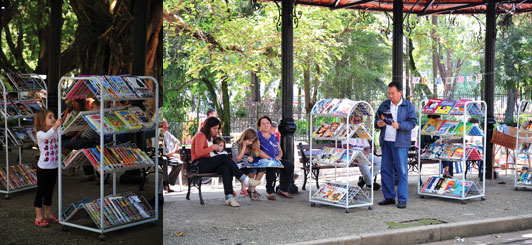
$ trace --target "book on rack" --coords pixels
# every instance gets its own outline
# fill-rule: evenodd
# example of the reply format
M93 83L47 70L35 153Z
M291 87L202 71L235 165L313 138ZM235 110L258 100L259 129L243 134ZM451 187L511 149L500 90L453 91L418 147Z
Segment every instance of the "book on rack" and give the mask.
M100 199L95 199L97 200L82 203L84 210L87 212L98 228L109 228L145 219L153 217L153 210L143 197L139 197L132 193L126 193L122 194L112 195L103 198L103 206ZM101 227L100 217L103 209L104 227Z
M21 80L17 74L13 73L8 73L10 74L6 74L8 78L11 83L16 89L17 90L22 91L29 90L29 89L24 81Z
M314 106L312 111L310 112L313 114L319 114L325 105L327 100L329 99L323 99L325 100L321 100L317 102Z
M16 164L18 165L9 166L9 175L6 167L0 169L0 181L6 188L8 187L7 182L7 178L9 178L9 189L14 190L30 186L37 184L37 178L35 172L35 170L31 169L28 165L20 164Z
M0 101L0 109L2 113L5 111L7 111L7 116L10 117L14 117L21 116L22 114L16 107L12 102L8 101L7 104L4 104L3 100L1 103Z
M15 89L9 80L7 76L0 74L0 80L3 81L4 86L6 90L6 92L11 92L15 91Z
M371 163L367 157L364 153L363 151L356 151L356 149L354 153L355 155L355 161L356 161L358 165L364 165L371 166Z
M136 118L133 115L130 111L126 110L117 110L119 111L114 111L114 112L119 119L125 124L128 129L137 130L142 129L142 125L140 121Z
M338 163L338 161L342 155L345 150L346 149L333 148L331 155L330 153L330 158L326 161L330 164L334 164L333 165Z
M467 124L469 123L466 123L465 126L463 122L459 122L459 123L455 130L453 135L455 136L462 137L464 134L464 128L466 131L466 136L468 132L467 129Z
M470 105L469 103L468 109L469 115L474 115L472 116L479 115L483 115L483 112L481 106L477 103L471 103Z
M105 76L106 79L117 88L117 93L124 97L131 98L136 97L136 95L132 90L130 86L128 86L126 81L120 76Z
M517 179L519 184L521 184L532 185L532 169L528 167L524 166L526 167L522 167L521 171L518 172L518 176Z
M471 124L471 126L468 132L468 135L473 136L483 136L483 132L481 130L477 125Z
M329 202L338 203L347 193L347 189L335 185L329 184L325 184L318 190L312 195L312 199L324 201Z
M10 129L17 140L20 144L27 144L32 143L35 141L31 138L33 137L29 135L27 129L22 127L16 127Z
M421 132L421 134L430 135L435 135L438 130L443 122L443 120L435 118L431 118L424 126Z
M456 100L448 99L443 99L434 112L434 114L440 114L445 115L449 113L457 102Z
M453 108L449 113L449 115L463 115L465 110L465 105L468 101L472 101L469 99L459 99L456 103Z
M70 221L75 219L73 218L79 217L78 214L80 214L83 209L84 211L84 206L85 204L90 202L90 201L86 196L85 198L77 202L71 204L67 206L67 207L63 213L63 220L66 221Z
M458 121L444 120L441 125L437 131L435 135L440 136L444 136L451 135L451 132L454 132L459 123Z
M33 114L34 114L38 112L43 110L43 109L40 104L36 102L38 101L32 100L24 100L19 102L23 103Z
M127 109L132 113L133 116L137 118L144 128L145 127L151 127L156 123L150 120L152 119L148 117L142 109L141 109L137 107L131 107Z
M114 132L123 132L128 130L128 128L127 126L116 114L112 113L105 113L104 116L104 120L112 127Z
M350 137L357 131L355 130L358 126L358 124L354 125L349 125L349 127L346 125L340 129L339 134L338 132L337 136L342 138L347 137L351 138Z
M353 101L349 99L342 99L329 113L337 115L348 115L355 104L355 101Z
M369 139L371 140L372 138L370 134L368 129L367 128L364 124L357 124L358 128L357 126L356 135L360 138L365 139Z
M442 101L441 99L429 99L429 100L425 106L422 112L426 114L434 114L439 105Z
M154 164L153 160L143 151L137 148L129 147L106 147L103 149L104 157L104 164L103 169L105 172L125 169L142 167L143 166L149 166ZM96 168L99 172L100 166L100 148L98 145L97 147L84 149L73 151L66 157L63 163L63 168L79 166L80 165L90 164Z
M360 115L369 116L371 115L370 110L371 109L367 108L367 105L363 103L359 103L355 109L356 115Z
M132 90L136 93L137 97L144 98L152 98L155 96L154 95L150 90L147 85L145 80L137 77L130 76L126 76L125 78Z
M448 158L459 160L460 159L462 159L464 150L463 149L462 147L457 145L457 146L454 150L452 155Z
M330 112L337 104L341 102L341 100L339 99L333 98L335 99L332 99L326 104L321 112L322 114L326 114L330 113Z
M466 159L469 160L479 160L479 161L483 159L482 152L482 147L480 146L475 146L471 145L466 147Z
M322 125L317 128L313 134L314 136L318 137L322 137L327 130L328 130L330 126L331 125L327 123L323 123Z
M15 105L20 115L21 116L25 117L29 116L33 116L33 111L32 113L31 108L27 107L25 103L21 101L11 101L12 104Z

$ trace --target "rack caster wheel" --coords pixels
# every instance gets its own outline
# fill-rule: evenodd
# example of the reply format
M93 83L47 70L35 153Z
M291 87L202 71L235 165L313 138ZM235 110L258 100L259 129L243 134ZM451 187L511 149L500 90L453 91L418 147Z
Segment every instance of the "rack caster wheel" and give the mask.
M485 197L481 197L481 200L484 201L487 199Z
M423 199L426 197L424 195L420 195L420 198Z
M69 231L67 226L63 225L62 227L62 231L64 232L68 232Z
M467 201L463 200L461 202L463 205L467 203L465 202Z
M348 209L345 210L346 213L350 213L350 210Z
M151 222L151 227L155 227L156 225L156 223L155 222Z
M99 240L102 241L106 240L105 239L105 236L102 234L99 235Z
M517 191L520 189L517 187L515 187L514 190Z
M9 195L5 195L4 199L7 200L9 200Z
M373 206L369 206L368 209L369 210L373 210Z
M311 203L311 207L315 207L317 205L315 203Z

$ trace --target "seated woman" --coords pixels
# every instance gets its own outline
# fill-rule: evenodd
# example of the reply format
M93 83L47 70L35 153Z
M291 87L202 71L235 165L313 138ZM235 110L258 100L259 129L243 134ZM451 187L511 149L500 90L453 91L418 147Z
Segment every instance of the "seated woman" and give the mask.
M253 128L248 128L241 134L240 138L236 142L232 144L232 155L234 161L240 164L244 164L254 162L255 158L259 157L260 149L260 145L258 139L257 133ZM266 171L266 168L241 168L242 172L247 173L250 178L259 181L259 183ZM252 200L258 200L259 194L255 191L255 187L250 187L248 192L242 183L242 189L241 194L247 196L249 195Z
M219 144L212 144L212 139L217 136L221 125L220 121L215 117L208 117L204 123L200 131L192 138L191 153L191 158L192 164L198 164L199 168L199 173L208 173L216 171L218 173L222 174L226 202L224 204L235 207L239 207L240 205L234 198L233 193L232 180L233 176L237 177L240 181L249 186L257 186L261 182L250 178L240 170L236 164L229 155L225 154L218 155L211 157L209 152L217 151L215 152L223 151L223 149L219 149Z
M293 183L294 171L294 166L293 162L281 159L283 155L283 153L278 140L275 134L270 133L271 124L271 120L267 115L262 117L257 120L257 126L259 129L258 137L260 144L260 149L259 157L267 159L274 158L278 160L283 164L284 168L281 169L279 190L278 190L277 194L288 198L294 198L288 191L289 185ZM266 172L266 188L269 200L276 200L274 193L274 186L276 178L276 173L277 169L273 168L268 168Z

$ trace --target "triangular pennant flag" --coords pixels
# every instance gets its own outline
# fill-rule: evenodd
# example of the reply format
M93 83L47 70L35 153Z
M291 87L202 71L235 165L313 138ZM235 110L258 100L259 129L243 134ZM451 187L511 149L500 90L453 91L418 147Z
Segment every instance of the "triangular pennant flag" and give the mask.
M473 82L473 76L469 76L471 75L465 77L465 81L469 83L469 82Z
M451 84L452 82L452 77L446 77L445 80L446 85L447 84Z
M480 83L482 79L482 74L477 74L476 79L476 83Z
M412 82L412 84L418 84L420 81L420 77L413 77Z
M464 76L458 76L457 83L463 83L464 81Z
M421 80L421 83L426 85L429 84L429 79L427 77L423 77Z
M441 77L437 77L436 79L435 77L435 84L442 84L442 78Z

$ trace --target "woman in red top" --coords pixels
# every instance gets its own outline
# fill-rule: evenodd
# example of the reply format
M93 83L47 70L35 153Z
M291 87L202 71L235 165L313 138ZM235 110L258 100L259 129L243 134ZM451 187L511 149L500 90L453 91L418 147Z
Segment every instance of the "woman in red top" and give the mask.
M225 154L211 157L209 152L218 151L223 151L223 149L218 149L220 145L210 143L213 137L217 136L221 125L220 121L215 117L208 117L205 121L200 131L192 138L191 155L192 164L199 164L199 173L207 173L216 171L222 175L226 200L226 205L237 207L241 205L234 199L233 193L232 180L233 176L237 177L242 182L246 185L252 186L256 186L260 184L260 181L248 178L248 175L243 174L231 157Z

